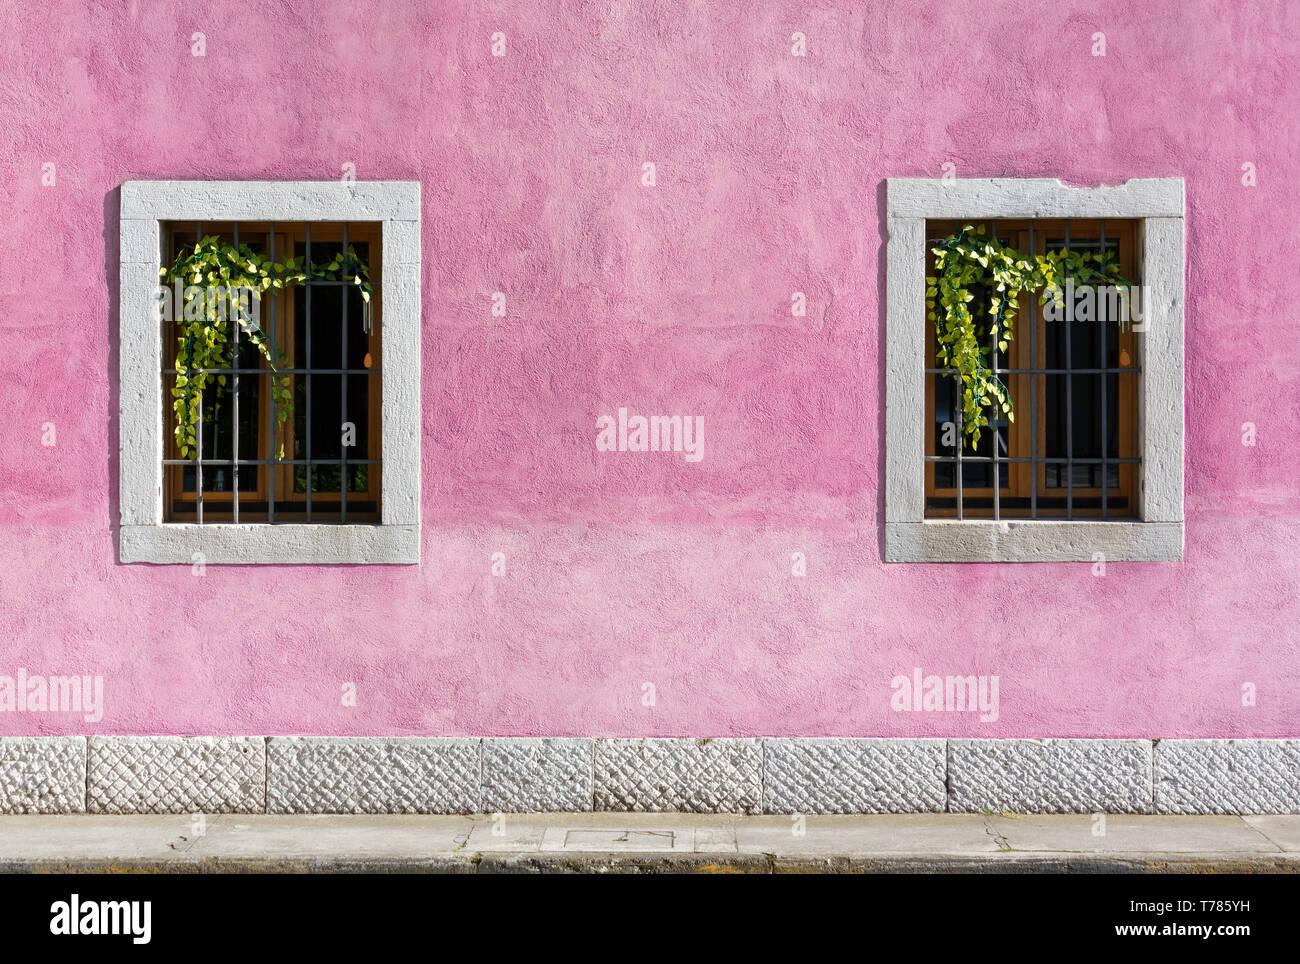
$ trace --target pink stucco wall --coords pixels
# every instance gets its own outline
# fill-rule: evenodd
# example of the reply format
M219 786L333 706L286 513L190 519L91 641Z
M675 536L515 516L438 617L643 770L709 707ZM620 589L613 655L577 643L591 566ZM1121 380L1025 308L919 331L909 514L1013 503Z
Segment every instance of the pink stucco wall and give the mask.
M1296 316L1300 6L1284 2L830 3L140 2L0 6L0 108L0 673L102 674L107 708L97 725L65 714L0 714L0 733L179 733L1142 736L1297 736L1300 701L1300 324ZM126 179L335 179L348 161L361 179L420 179L424 197L424 565L409 567L169 567L117 564L117 187ZM1111 564L1102 579L1086 564L886 565L881 562L883 186L885 176L938 176L950 160L960 176L1055 176L1080 185L1182 175L1188 192L1186 554L1183 564ZM597 453L594 420L621 407L705 416L705 458ZM982 724L970 713L891 713L889 680L913 670L1000 676L1000 719ZM491 317L491 292L507 293L508 318ZM508 34L507 57L490 56L492 32ZM808 316L790 316L794 290L808 294ZM792 32L807 34L808 57L791 56ZM807 555L807 577L790 575L794 551ZM657 185L641 186L642 162L657 164ZM206 57L191 56L192 32L206 33ZM340 705L345 681L357 683L357 706ZM1242 186L1242 163L1256 165L1258 186ZM1240 444L1245 421L1257 425L1258 445ZM507 554L506 575L490 574L492 553ZM41 445L43 423L56 423L57 445ZM1106 57L1091 55L1096 31L1106 33ZM41 185L44 163L56 164L56 186Z

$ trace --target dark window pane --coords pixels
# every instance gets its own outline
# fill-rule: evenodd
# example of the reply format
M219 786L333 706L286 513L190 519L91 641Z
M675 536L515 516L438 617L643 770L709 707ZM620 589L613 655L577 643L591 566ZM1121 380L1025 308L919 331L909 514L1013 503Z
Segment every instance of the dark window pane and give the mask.
M935 398L935 424L934 429L935 449L932 454L954 458L958 452L955 444L945 445L945 441L956 441L955 413L952 406L956 393L954 380L950 377L942 375L933 375ZM942 488L955 488L955 466L950 463L935 463L935 486Z

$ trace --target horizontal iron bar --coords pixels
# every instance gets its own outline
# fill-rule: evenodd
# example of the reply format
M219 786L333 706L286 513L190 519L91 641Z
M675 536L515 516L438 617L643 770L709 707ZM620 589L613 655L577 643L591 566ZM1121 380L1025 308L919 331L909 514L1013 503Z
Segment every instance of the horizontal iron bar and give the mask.
M382 460L376 459L359 459L349 458L344 459L278 460L259 459L253 460L239 459L237 465L314 465L359 465L382 464ZM235 460L214 460L204 458L203 466L230 466L236 464ZM163 465L179 465L188 466L197 465L197 460L163 459Z
M380 369L324 369L320 368L306 369L285 369L273 370L266 368L235 368L212 369L197 369L186 373L187 377L194 374L235 374L280 375L308 374L315 375L375 375L380 374ZM176 369L167 370L163 369L162 375L177 375Z
M1120 373L1138 373L1142 369L1134 367L1125 368L1083 368L1061 369L1015 369L997 368L988 370L996 374L1019 374L1072 375ZM959 370L952 368L924 368L925 374L958 374Z
M291 519L269 521L264 523L259 521L246 524L260 524L279 525L302 524L303 519L298 516L305 518L305 510L298 512L291 509L285 510L285 502L277 501L277 512L291 514ZM381 522L357 521L323 518L310 520L312 525L355 525L380 526ZM323 502L317 501L317 510L330 511L337 508L338 503ZM209 514L223 515L223 511L220 506L216 509L208 508ZM358 509L354 506L353 511L368 514L378 510L372 509ZM177 511L173 513L181 517L194 515L193 513ZM254 515L260 515L264 510L255 508L250 512ZM176 524L172 522L163 524ZM245 514L250 514L248 509ZM182 522L188 521L182 518Z
M1098 458L1036 457L1012 457L1000 456L997 461L1001 462L1065 464L1071 462L1075 464L1140 464L1140 458L1118 457ZM995 460L989 456L963 455L961 461L966 463L977 462L991 464ZM923 460L931 462L957 463L957 456L936 456L926 455ZM203 464L219 464L205 459Z
M268 288L259 292L260 296L268 294L273 290L282 293L291 292L294 287L307 287L342 286L355 287L359 290L364 290L352 280L312 280L307 282L296 283L292 285L287 285L277 289ZM187 285L184 287L200 287L197 285ZM242 286L234 285L237 290Z
M1098 247L1099 243L1099 239L1095 239L1071 240L1071 250L1077 247L1081 248ZM979 220L986 222L991 221L1022 221L1026 218L987 218ZM927 239L927 243L933 244L948 240L952 235ZM1050 239L1058 245L1062 244L1059 239ZM1112 239L1111 245L1119 243L1116 239Z

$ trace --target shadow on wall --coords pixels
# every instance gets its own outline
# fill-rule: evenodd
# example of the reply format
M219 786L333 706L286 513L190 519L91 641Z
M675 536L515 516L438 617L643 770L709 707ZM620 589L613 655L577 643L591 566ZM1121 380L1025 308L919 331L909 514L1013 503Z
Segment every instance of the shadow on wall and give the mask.
M885 558L885 523L886 461L885 454L886 422L886 390L887 258L888 234L887 209L887 181L882 178L878 183L876 193L878 217L878 234L880 241L878 258L877 285L878 316L877 323L877 436L876 453L878 469L877 480L877 532L879 559L883 565Z
M112 542L111 556L120 564L119 465L120 461L119 432L120 386L119 382L120 342L119 302L120 266L119 229L121 198L120 186L105 194L103 228L105 287L107 298L107 365L109 393L105 440L108 466L109 536Z

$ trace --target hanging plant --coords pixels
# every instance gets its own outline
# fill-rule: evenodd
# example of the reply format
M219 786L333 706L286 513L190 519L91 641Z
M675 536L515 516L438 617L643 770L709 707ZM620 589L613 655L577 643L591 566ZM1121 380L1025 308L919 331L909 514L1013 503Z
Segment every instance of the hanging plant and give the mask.
M286 365L283 353L268 341L257 322L260 312L231 302L230 294L245 295L259 307L262 294L269 290L288 289L311 281L351 279L360 292L364 305L364 323L369 331L373 289L367 264L359 258L352 245L325 264L307 264L304 258L288 257L278 262L253 251L247 244L236 245L215 236L205 236L193 246L182 249L172 267L159 270L166 282L184 285L183 304L175 307L177 340L175 365L176 379L172 392L175 423L174 434L182 459L198 452L197 438L202 394L213 382L212 370L234 368L233 345L229 325L232 318L240 327L242 337L255 346L267 361L272 373L271 384L276 410L276 430L280 432L294 411L290 376L278 374ZM227 375L215 374L219 393L226 392ZM284 458L284 445L281 437L277 457ZM213 294L224 291L225 301Z
M1079 285L1095 283L1120 288L1131 287L1108 252L1050 251L1043 255L1022 253L999 239L985 237L985 227L967 225L934 247L936 276L926 278L927 318L936 325L938 366L956 369L961 380L963 435L975 446L989 423L987 408L1003 414L1014 422L1014 405L1007 387L988 363L985 346L994 344L1004 353L1014 337L1014 321L1020 295L1026 292L1040 291L1038 305L1045 305L1050 298L1058 308L1064 304L1062 286L1070 277ZM988 294L987 311L976 299L979 290Z

